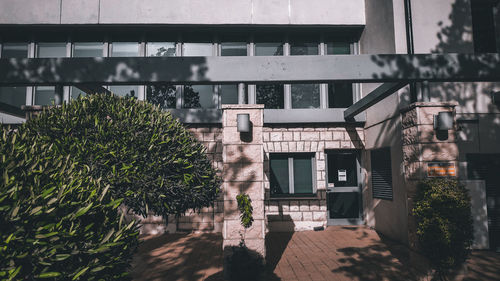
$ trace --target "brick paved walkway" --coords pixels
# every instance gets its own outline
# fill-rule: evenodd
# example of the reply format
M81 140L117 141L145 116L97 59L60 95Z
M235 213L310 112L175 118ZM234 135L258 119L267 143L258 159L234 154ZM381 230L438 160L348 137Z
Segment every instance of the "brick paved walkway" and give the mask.
M414 263L410 264L410 255L406 247L382 238L374 231L366 227L342 227L329 227L324 231L315 232L277 233L269 233L266 239L268 255L267 260L268 280L413 280L423 278L426 271L423 266L415 267ZM132 277L137 280L222 280L222 243L220 234L177 234L155 237L145 240L134 259ZM468 263L466 276L459 276L458 280L500 280L500 254L484 251L475 251Z

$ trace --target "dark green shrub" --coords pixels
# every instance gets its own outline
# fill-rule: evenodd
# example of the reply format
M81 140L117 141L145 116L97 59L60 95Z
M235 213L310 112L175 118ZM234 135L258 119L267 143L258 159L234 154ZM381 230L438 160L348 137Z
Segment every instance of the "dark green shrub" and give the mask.
M17 131L4 130L0 144L0 173L2 177L0 185L0 279L29 279L50 278L60 280L124 279L138 241L137 222L125 220L118 207L125 204L138 214L145 215L151 212L159 215L180 214L190 208L201 208L211 205L218 192L220 181L204 153L204 148L170 115L149 104L131 99L124 99L109 95L92 95L66 105L43 112L40 116L19 127Z
M236 196L239 212L240 210L240 215L241 225L246 229L252 226L253 220L254 222L253 215L253 208L251 204L251 200L249 196L246 194L241 194Z
M449 179L435 179L423 181L418 185L418 190L413 211L417 221L417 235L419 239L420 247L424 254L429 260L432 267L437 271L439 278L447 275L450 270L462 264L467 258L472 241L473 235L473 231L470 200L467 190L457 180Z

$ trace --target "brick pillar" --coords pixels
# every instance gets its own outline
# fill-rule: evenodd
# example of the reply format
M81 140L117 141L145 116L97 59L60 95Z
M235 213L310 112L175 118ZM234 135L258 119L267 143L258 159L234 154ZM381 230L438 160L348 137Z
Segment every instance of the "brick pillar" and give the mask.
M455 164L455 171L458 172L458 147L456 141L456 125L452 130L441 132L434 130L433 124L434 116L441 112L452 112L455 119L455 109L456 103L442 102L438 103L430 102L416 102L401 111L402 118L403 154L404 173L406 185L407 201L408 211L409 243L410 247L416 249L417 245L416 230L416 226L414 218L411 213L413 208L413 199L416 193L418 182L428 177L427 173L430 162L451 163Z
M263 123L263 105L223 105L223 149L224 213L223 236L223 247L237 246L240 243L242 235L245 234L245 240L247 247L265 257L265 234L264 205L263 168L263 162L264 158L263 149L262 131ZM249 195L252 201L254 222L251 228L244 230L240 223L239 212L237 206L236 196L241 193L245 193ZM237 114L249 114L251 123L251 129L250 133L241 133L237 131ZM232 254L224 251L225 254Z

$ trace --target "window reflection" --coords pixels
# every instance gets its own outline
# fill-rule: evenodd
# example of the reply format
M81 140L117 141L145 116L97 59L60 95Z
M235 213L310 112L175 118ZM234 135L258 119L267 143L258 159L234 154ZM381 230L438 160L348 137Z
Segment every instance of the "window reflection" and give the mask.
M183 56L211 56L213 55L212 50L212 43L184 43L183 46Z
M224 42L222 43L221 44L221 56L246 56L247 54L247 44L244 42Z
M238 85L221 85L220 87L221 101L222 104L238 104Z
M281 43L274 42L272 43L255 43L255 56L282 56L283 54L283 44Z
M290 44L290 55L318 55L319 53L318 43L297 42L294 42Z
M214 90L212 85L193 85L191 86L184 86L183 101L183 108L217 108L214 99Z
M146 99L153 104L157 105L162 108L166 109L167 108L176 108L176 86L169 84L163 84L161 85L148 85L146 88Z
M73 57L102 57L103 55L103 43L78 42L73 44Z
M291 84L291 88L292 108L320 108L320 89L319 84Z
M135 57L139 55L139 44L135 42L113 42L112 45L112 52L111 56L116 57Z
M35 88L35 101L34 101L36 105L58 105L62 103L62 97L56 93L56 88L53 86L38 86L36 87Z
M2 45L1 56L3 58L27 58L28 54L28 44L24 43L5 43Z
M38 43L37 50L37 57L40 58L53 58L66 57L66 43Z
M140 86L134 85L123 85L118 86L110 86L109 90L116 95L123 97L137 97L138 95L138 87Z
M256 98L257 104L264 104L266 109L284 109L284 88L282 84L265 84L263 85L256 85Z
M149 57L176 56L176 43L174 42L149 42L151 43L147 43L147 56Z

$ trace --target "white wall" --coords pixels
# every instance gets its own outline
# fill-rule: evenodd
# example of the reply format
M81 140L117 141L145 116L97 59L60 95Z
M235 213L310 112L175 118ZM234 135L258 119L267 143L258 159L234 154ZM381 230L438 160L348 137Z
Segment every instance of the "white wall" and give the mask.
M284 25L293 24L316 25L365 25L364 0L316 0L312 1L306 0L170 0L47 0L0 0L0 24L275 24Z

